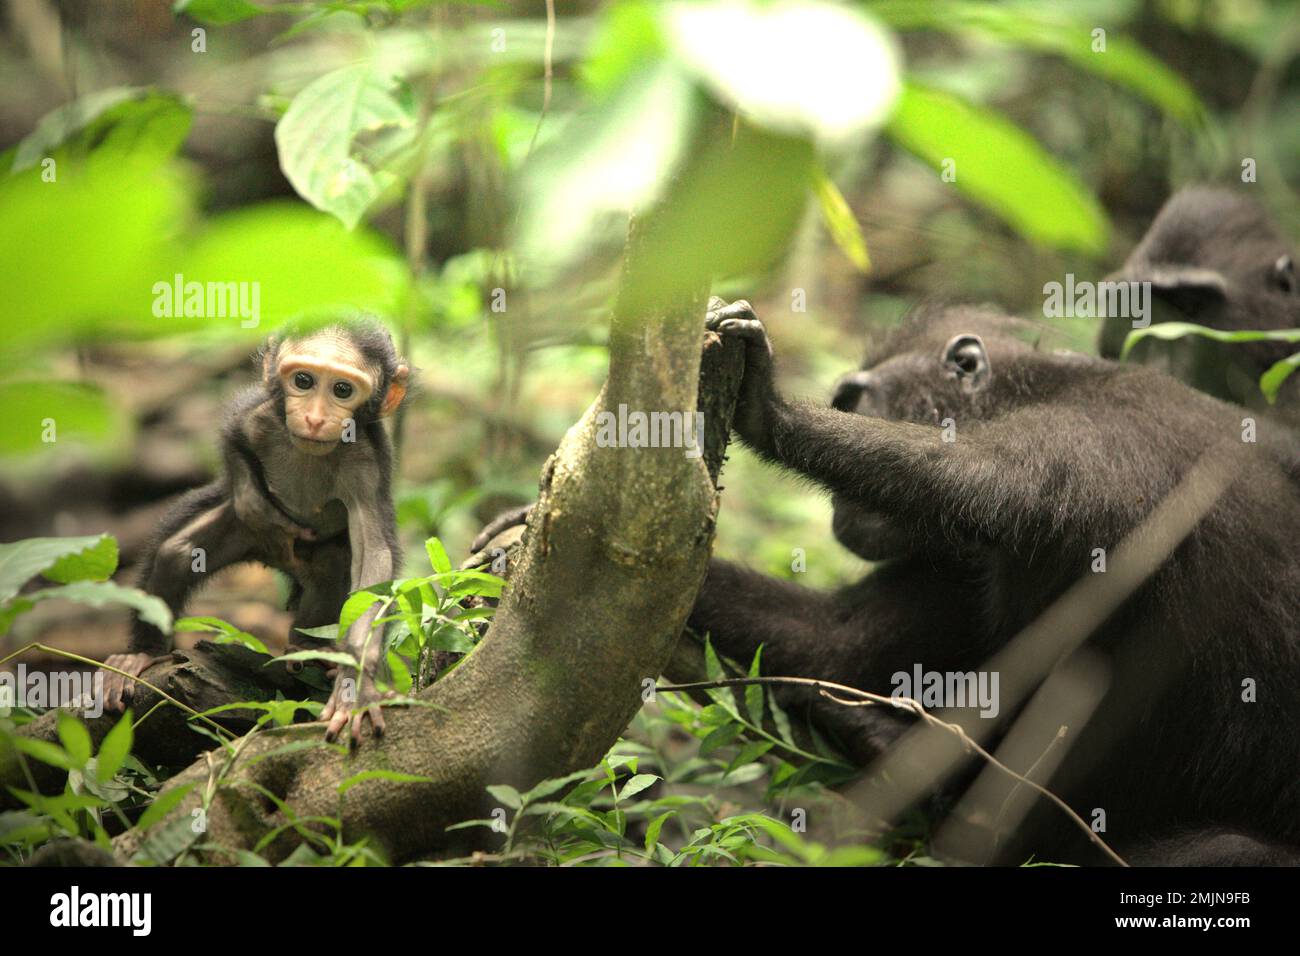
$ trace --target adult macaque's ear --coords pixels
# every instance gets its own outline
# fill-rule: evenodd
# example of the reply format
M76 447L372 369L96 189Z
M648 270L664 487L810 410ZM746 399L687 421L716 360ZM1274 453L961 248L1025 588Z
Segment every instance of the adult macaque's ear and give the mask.
M976 390L984 387L990 379L990 364L983 341L977 334L961 334L951 339L945 348L944 363L950 370L954 372L967 390Z
M394 373L389 383L380 408L380 417L385 416L393 412L401 403L406 395L409 376L409 368L401 364Z

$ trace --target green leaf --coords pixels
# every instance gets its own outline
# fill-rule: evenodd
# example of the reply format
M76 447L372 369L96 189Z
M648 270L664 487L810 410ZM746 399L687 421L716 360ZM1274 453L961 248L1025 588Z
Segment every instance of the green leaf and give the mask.
M765 740L747 742L723 772L729 774L739 767L755 762L774 746L773 742Z
M15 152L12 171L16 173L31 168L60 148L74 143L83 149L91 149L94 160L100 163L140 162L146 166L157 165L177 152L188 133L193 112L177 95L144 88L117 87L91 93L56 109L41 119L34 130L20 142Z
M744 693L745 708L753 724L760 727L763 721L764 707L764 687L759 683L746 686ZM751 662L748 676L752 678L760 677L760 665L763 646L761 644L756 651Z
M1066 167L1056 161L1029 135L1002 116L939 91L907 83L887 130L893 139L933 167L942 171L946 159L955 162L955 187L999 216L1025 237L1045 245L1098 255L1105 251L1109 227L1100 204Z
M177 858L198 840L200 834L195 831L193 817L181 815L168 821L161 827L148 834L132 859L132 863L139 865L155 865L167 863Z
M129 754L133 743L132 710L128 707L122 716L101 742L97 755L96 778L100 783L105 783L114 777Z
M572 783L585 778L590 774L590 770L585 769L561 777L544 780L522 795L523 802L530 803L548 797Z
M1250 330L1236 331L1221 330L1186 322L1164 322L1133 330L1126 337L1120 356L1121 360L1125 359L1137 343L1147 337L1163 340L1173 340L1190 335L1195 335L1226 343L1243 343L1259 341L1277 341L1291 343L1300 342L1300 329L1265 330L1259 331Z
M183 14L198 22L215 26L227 25L271 12L244 0L178 0L173 6L173 13L177 15Z
M282 655L267 662L267 667L276 662L301 661L316 661L330 663L345 667L356 667L357 661L356 657L349 653L341 651L311 650L305 650Z
M115 434L120 434L121 415L110 403L105 393L99 387L79 383L18 381L0 384L0 402L7 411L7 427L0 432L0 455L29 455L48 450L66 442L100 445Z
M678 811L670 810L655 818L647 827L644 847L647 853L651 852L658 842L659 835L665 822L670 818L676 815Z
M653 774L636 774L627 781L618 795L618 799L622 800L627 799L646 789L662 778Z
M726 675L717 654L712 645L710 640L706 637L704 649L706 674L709 681L720 681L725 679Z
M818 201L823 219L836 245L859 271L866 273L870 271L871 266L865 241L858 224L847 202L838 188L821 167L817 166L813 171L813 188Z
M523 806L523 800L521 795L514 787L502 784L489 786L485 789L502 804L512 809L517 810Z
M301 196L320 209L338 217L349 229L355 226L372 203L396 181L391 172L373 170L353 152L358 136L388 127L405 128L414 124L414 112L409 102L400 101L392 92L399 86L397 76L374 61L342 67L318 78L298 93L276 126L275 135L282 170Z
M1300 367L1300 352L1297 352L1275 363L1261 377L1259 383L1262 392L1270 403L1276 402L1278 391L1285 380Z
M413 685L413 679L408 666L401 656L394 651L387 651L386 657L392 678L392 686L400 695L409 693Z
M261 339L267 327L295 320L307 328L359 311L392 315L407 287L404 266L389 240L368 229L349 230L336 219L294 201L272 201L226 213L209 221L175 268L186 281L224 283L234 280L258 284L257 318L215 318L232 332ZM209 320L188 318L181 320L191 325Z
M18 736L12 736L9 741L15 749L44 763L65 770L74 770L79 766L63 748L51 742L33 738Z
M441 541L436 537L430 537L425 543L426 552L434 571L440 574L445 574L451 572L452 568L451 562Z
M68 600L100 607L108 603L126 605L139 613L141 619L153 625L165 634L172 632L172 615L164 601L135 588L125 587L109 581L77 581L69 584L23 594L23 601L36 602L52 599Z
M381 596L369 591L363 590L351 595L347 600L342 608L339 621L338 633L346 635L353 624L357 621L374 605L384 600Z
M168 789L160 793L140 817L136 823L135 829L142 832L147 830L160 821L188 795L195 785L191 783Z
M743 728L737 723L728 723L713 730L701 741L699 752L700 756L707 756L719 748L728 744L738 736Z
M97 536L33 538L9 544L0 544L0 602L6 601L16 595L21 587L37 574L43 574L53 580L65 583L83 579L104 580L112 574L117 564L117 543L110 535Z
M68 711L59 709L57 719L57 732L65 750L76 768L84 767L92 754L92 742L89 732L81 720Z
M331 624L319 627L311 628L296 628L295 630L301 634L323 640L337 641L339 638L338 624Z
M337 790L340 796L358 784L370 780L383 780L398 783L429 783L434 781L430 777L387 770L367 770L353 775L347 778L339 784Z

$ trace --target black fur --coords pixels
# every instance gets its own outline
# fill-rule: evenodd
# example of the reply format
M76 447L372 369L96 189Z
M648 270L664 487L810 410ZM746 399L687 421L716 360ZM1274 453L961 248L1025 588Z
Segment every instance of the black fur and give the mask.
M1155 307L1154 321L1186 321L1226 331L1269 330L1300 327L1300 270L1294 245L1286 240L1251 197L1224 188L1189 187L1170 197L1122 268L1110 279L1151 283ZM1132 359L1156 366L1198 389L1228 400L1254 406L1262 404L1257 380L1272 364L1297 350L1296 344L1273 342L1221 344L1195 336L1168 342L1145 339L1133 349ZM1103 357L1116 359L1132 326L1129 317L1110 317L1103 325L1098 346ZM1293 375L1278 397L1287 412L1300 412L1300 385Z
M1225 841L1186 833L1247 833L1222 860L1239 863L1244 846L1271 846L1258 861L1285 858L1300 837L1300 492L1266 433L1255 445L1241 442L1243 410L1213 400L1147 368L1037 351L1019 340L1017 322L979 308L932 309L914 316L836 395L836 409L786 401L775 392L767 338L744 302L709 315L713 327L747 340L747 364L735 425L741 439L767 459L815 482L834 495L836 535L857 553L887 559L858 583L832 592L815 591L714 560L689 622L724 654L746 664L761 643L765 674L820 677L887 694L896 671L974 671L1091 570L1093 548L1115 549L1207 452L1231 454L1237 477L1172 554L1090 637L1086 647L1110 666L1110 685L1092 719L1072 732L1063 764L1047 783L1087 819L1097 806L1107 811L1107 839L1122 850L1155 845L1206 861ZM1056 808L1040 800L1019 831L1002 844L1002 860L1101 861ZM877 756L911 721L877 708L844 708L818 700L812 714L862 764ZM978 387L945 350L968 333L981 337L990 371ZM1259 683L1258 703L1243 703L1240 682L1249 676ZM956 425L956 442L944 443L938 425L948 418Z

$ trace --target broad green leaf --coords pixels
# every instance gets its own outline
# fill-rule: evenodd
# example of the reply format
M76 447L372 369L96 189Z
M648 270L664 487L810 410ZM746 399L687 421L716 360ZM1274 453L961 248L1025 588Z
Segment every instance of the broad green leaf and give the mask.
M130 428L99 387L79 383L51 381L19 381L0 384L0 402L7 411L8 423L0 433L0 455L28 455L49 450L67 442L102 445L112 436L121 434Z
M438 538L432 537L425 541L426 553L435 572L442 574L450 573L452 569L450 560L442 543Z
M487 786L488 793L505 806L511 809L518 810L523 806L523 800L521 794L514 788L507 784Z
M718 0L711 2L672 3L663 8L664 32L672 55L720 101L737 109L748 121L770 130L839 145L881 123L899 92L899 58L891 37L863 13L846 6L811 0L779 0L769 3Z
M15 749L51 766L66 770L76 770L79 765L63 748L51 742L29 737L17 736L11 736L9 741Z
M166 604L161 599L135 588L127 587L108 581L77 581L69 584L27 593L22 596L22 600L33 603L53 599L73 601L94 606L101 606L105 604L119 604L127 606L139 613L141 619L153 625L166 634L172 631L172 615Z
M291 201L272 201L220 215L206 224L189 249L182 254L176 269L187 283L244 283L239 314L209 319L184 318L180 322L216 324L234 334L261 339L269 327L296 320L307 327L359 311L384 315L394 313L407 284L403 263L389 241L368 228L350 231L335 218ZM255 317L252 310L254 289L257 293Z
M1033 138L999 114L965 102L944 92L907 84L887 128L891 138L939 171L948 159L954 163L956 189L995 213L1028 239L1052 247L1072 249L1096 255L1105 250L1109 227L1100 204L1069 170L1049 155Z
M64 146L74 145L89 151L94 161L101 163L141 163L145 168L155 166L176 153L188 133L193 112L177 95L144 88L116 87L92 93L58 108L41 119L32 133L22 140L15 151L12 172L19 172L31 168Z
M351 627L374 605L385 600L381 596L369 591L362 590L351 595L345 603L341 611L338 629L339 634L346 635Z
M101 742L97 756L96 779L103 784L113 778L129 754L133 743L133 717L131 709L127 708L122 716Z
M400 84L396 76L376 62L349 65L322 75L298 93L276 126L275 135L282 170L301 196L318 208L339 218L349 229L355 226L369 207L396 180L390 172L371 169L361 157L354 155L357 137L389 127L404 128L412 126L415 116L411 103L394 95Z
M869 272L871 267L866 245L859 226L847 202L835 184L820 167L815 167L813 174L813 188L818 201L823 219L836 245L856 268L863 273Z
M36 169L0 179L0 261L4 262L6 297L9 307L5 335L0 340L0 357L8 357L9 367L25 367L14 358L32 348L53 349L70 342L110 334L156 335L173 327L153 315L152 285L176 272L178 225L190 220L195 182L172 164L147 170L134 163L103 163L78 174L60 169L57 183L44 183ZM91 423L105 416L99 411Z
M661 779L658 775L650 774L636 774L627 781L618 795L619 800L625 800L648 788Z
M20 588L39 573L63 583L84 579L104 580L113 573L117 564L117 545L115 539L107 535L94 536L33 538L6 544L0 544L0 603L16 595Z
M68 711L59 709L57 719L57 733L64 748L76 768L84 767L92 754L92 741L87 729L80 719Z

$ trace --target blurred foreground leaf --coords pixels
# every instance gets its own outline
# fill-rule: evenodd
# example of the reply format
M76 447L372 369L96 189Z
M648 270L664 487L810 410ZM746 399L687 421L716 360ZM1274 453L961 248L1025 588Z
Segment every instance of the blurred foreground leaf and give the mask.
M1108 231L1105 214L1096 199L1071 172L1048 154L1033 138L1000 115L965 102L948 94L908 83L887 129L898 143L938 170L949 160L954 163L955 187L990 210L1027 238L1052 247L1072 249L1096 255L1105 249Z

